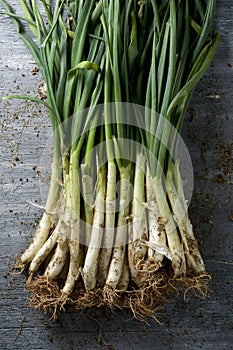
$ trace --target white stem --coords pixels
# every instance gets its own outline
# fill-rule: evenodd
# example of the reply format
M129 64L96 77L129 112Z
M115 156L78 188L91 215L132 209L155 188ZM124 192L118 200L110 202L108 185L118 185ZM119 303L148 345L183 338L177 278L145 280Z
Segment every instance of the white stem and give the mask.
M57 246L54 254L46 269L45 274L48 278L56 278L61 272L67 260L69 249L68 250L67 238L64 236L59 236L59 237L57 241Z
M112 251L114 239L115 225L116 196L116 165L113 159L108 162L107 185L106 195L105 224L105 228L103 233L102 248L100 252L98 269L99 271L99 275L98 277L101 284L104 285L106 281L108 273L109 267Z
M142 241L148 240L147 229L145 201L145 178L146 164L146 160L145 156L141 153L137 154L135 171L134 186L134 190L132 208L132 226L132 240L129 245L129 262L131 277L138 286L140 283L139 271L141 268L141 263L143 262L148 250L147 245Z
M126 252L124 256L124 261L121 276L117 285L117 290L124 291L126 291L128 287L130 278L130 274L128 262L127 255Z
M120 205L117 225L116 234L112 256L112 259L110 265L106 282L106 286L109 286L116 289L118 283L121 277L124 260L125 251L127 240L127 225L128 227L127 221L129 213L130 191L130 184L131 166L130 164L125 168L120 169Z
M58 184L61 178L61 168L57 159L58 158L54 156L52 167L52 172L49 191L47 201L43 215L35 234L33 240L30 244L26 251L22 254L21 259L22 263L26 264L30 263L35 256L43 245L47 239L53 226L53 221L52 223L51 216L56 210L58 200L60 191L60 185Z
M148 256L149 262L153 263L158 268L162 266L164 255L159 252L157 247L162 247L166 248L166 238L164 226L159 221L160 214L155 195L154 190L152 177L150 173L149 166L147 166L146 183L147 205L148 228L149 234L149 241L148 245L149 247L148 252Z
M201 273L205 272L205 268L204 263L199 250L198 245L193 232L193 228L188 216L188 207L186 203L183 188L183 183L179 171L178 164L175 164L173 174L169 173L166 180L166 184L170 202L174 213L174 217L178 225L179 229L184 245L186 258L189 269L193 271L191 272ZM176 186L173 180L172 175L174 176L176 181Z
M84 164L80 167L82 167L82 178L83 198L84 202L85 218L85 224L86 222L85 229L85 235L84 239L83 244L88 245L90 240L93 221L93 217L94 211L93 209L94 205L94 191L93 180L91 176L89 174L89 168L88 170L86 164Z
M70 256L69 269L65 284L63 288L63 293L69 295L73 291L76 281L79 277L80 259L80 198L79 175L78 171L79 167L79 159L75 151L71 154L70 165L70 169L68 186L67 189L68 195L67 202L68 200L67 208L70 208L70 218L69 222L70 232L69 250Z
M44 261L48 255L56 245L59 234L61 234L62 223L60 219L54 231L53 232L34 257L30 264L29 269L30 272L32 273L36 272L39 267Z
M32 242L31 242L29 246L23 254L22 253L21 259L22 263L27 264L33 259L43 245L47 239L49 235L51 228L51 221L49 215L45 212L44 212L39 224Z
M84 283L86 290L90 290L95 288L96 284L97 276L97 272L98 258L101 245L104 223L105 197L106 177L105 173L101 168L98 172L97 187L96 199L95 204L95 208L91 238L85 259L84 266L82 270L82 275Z
M182 276L186 274L186 268L185 257L183 248L183 244L181 243L179 235L171 212L167 201L166 194L163 187L162 178L154 178L154 189L158 206L160 213L160 222L165 226L165 230L166 234L168 247L172 257L172 265L174 272L174 276Z
M128 224L128 238L129 242L128 247L128 260L130 272L130 274L137 286L139 286L141 285L141 281L139 275L138 276L138 271L134 263L134 255L133 236L133 225L131 220Z

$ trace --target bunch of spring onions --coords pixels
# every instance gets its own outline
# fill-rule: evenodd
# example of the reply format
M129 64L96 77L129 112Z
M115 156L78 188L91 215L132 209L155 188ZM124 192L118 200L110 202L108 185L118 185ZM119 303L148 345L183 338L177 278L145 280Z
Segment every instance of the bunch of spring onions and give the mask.
M31 299L35 306L45 310L54 310L68 303L79 309L96 305L130 308L137 318L155 317L156 307L169 297L170 291L183 284L187 288L199 289L203 294L207 276L189 218L186 198L184 192L179 155L179 134L187 107L194 90L212 60L219 42L219 36L212 28L215 1L192 0L66 0L19 0L25 15L17 15L5 0L0 0L4 13L11 17L21 38L30 51L45 81L48 99L42 101L34 97L14 95L7 98L24 98L43 103L47 106L53 129L54 151L50 188L42 217L33 240L21 257L21 263L29 272L28 287L32 294Z

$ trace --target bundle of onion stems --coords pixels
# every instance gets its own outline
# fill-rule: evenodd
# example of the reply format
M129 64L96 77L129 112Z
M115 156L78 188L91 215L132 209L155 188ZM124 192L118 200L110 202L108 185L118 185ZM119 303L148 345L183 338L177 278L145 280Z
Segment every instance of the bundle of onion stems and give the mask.
M31 299L34 306L55 313L67 303L78 309L95 306L130 308L136 318L156 317L156 309L182 286L187 290L199 291L202 297L206 292L208 276L190 223L183 182L181 161L179 153L179 135L188 104L195 88L212 60L219 42L219 36L212 28L215 1L189 0L84 0L54 1L19 0L24 14L19 16L5 0L0 0L6 14L11 17L21 38L30 51L43 77L47 91L47 97L44 101L34 97L13 95L6 98L23 98L42 103L47 107L53 129L54 152L50 187L42 218L32 241L21 257L21 263L29 272L28 287L32 294Z

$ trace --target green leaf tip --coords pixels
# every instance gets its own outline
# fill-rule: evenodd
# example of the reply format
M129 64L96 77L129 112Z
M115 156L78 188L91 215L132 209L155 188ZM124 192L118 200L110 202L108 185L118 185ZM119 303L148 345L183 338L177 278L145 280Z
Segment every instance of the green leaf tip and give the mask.
M83 69L92 70L99 72L100 72L100 68L99 65L96 64L92 62L88 61L83 61L81 62L77 65L78 70L79 69Z

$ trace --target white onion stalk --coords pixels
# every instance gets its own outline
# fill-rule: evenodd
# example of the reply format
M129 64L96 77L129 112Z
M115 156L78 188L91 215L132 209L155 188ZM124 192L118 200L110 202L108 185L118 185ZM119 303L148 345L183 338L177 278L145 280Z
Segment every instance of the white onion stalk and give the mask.
M31 242L29 246L21 256L21 260L23 264L27 264L30 263L37 253L38 251L43 245L47 239L52 228L52 224L49 216L45 210L41 219L38 227L35 233L35 235L32 242Z
M78 170L79 168L79 158L75 150L71 155L70 164L69 174L70 180L69 194L70 202L70 223L69 221L70 232L69 249L70 257L68 274L62 292L69 295L72 291L78 278L80 271L80 197L79 174Z
M166 236L164 226L160 222L160 214L156 200L155 194L154 192L153 181L152 177L150 173L149 166L147 166L146 181L147 206L148 229L149 233L149 240L148 245L149 247L148 252L148 256L149 262L153 263L155 270L162 266L163 262L164 254L159 251L162 251L157 248L162 247L166 248Z
M126 291L128 287L130 279L130 272L128 263L127 254L126 252L125 252L123 265L122 270L121 276L118 282L117 287L116 289L120 291Z
M106 282L112 251L114 241L115 223L116 197L116 165L113 159L108 161L107 182L106 197L105 220L105 228L103 233L102 248L100 252L98 269L99 271L99 281L103 286Z
M63 190L63 194L65 202L65 210L62 205L62 207L65 211L63 219L59 219L57 224L53 232L42 246L37 252L33 259L32 260L29 267L29 271L32 273L36 272L39 267L44 261L48 255L53 249L58 241L59 241L60 237L62 238L64 236L68 237L70 226L69 227L70 221L70 175L66 175L65 177L65 181ZM55 254L55 255L58 254L57 248ZM59 263L60 259L56 261Z
M45 276L49 278L55 278L61 273L64 266L67 260L68 255L69 251L67 240L67 237L59 235L61 236L58 237L56 250L47 267L45 272Z
M161 178L154 178L154 190L156 195L156 199L160 213L160 222L163 226L164 224L167 239L167 243L172 259L172 265L174 272L175 277L182 276L186 274L186 270L185 257L183 247L171 212L169 207Z
M183 183L180 174L178 161L174 166L173 171L168 172L166 179L166 183L167 191L177 225L178 225L184 246L187 263L189 269L193 272L199 274L205 272L205 268L204 263L199 250L197 242L194 236L193 231L192 225L188 216L188 209L184 194L183 187Z
M56 278L61 272L64 266L68 256L68 250L69 252L68 246L67 239L70 239L70 230L71 200L70 196L71 190L71 176L67 174L65 177L65 181L63 191L65 203L64 214L64 218L61 224L61 230L57 236L57 246L52 258L45 271L45 275L49 278Z
M129 244L129 264L130 268L131 276L134 281L138 286L141 284L140 277L141 263L145 262L144 258L147 254L148 248L146 244L142 241L148 240L147 229L146 215L145 194L145 183L146 161L146 157L141 153L137 154L135 169L134 188L132 208L132 240Z
M59 199L60 187L59 183L61 178L61 174L62 172L57 155L55 154L52 166L52 172L49 191L47 200L44 212L39 224L32 242L31 242L29 246L21 256L21 260L23 264L29 264L46 241L48 237L53 226L53 220L52 216L56 214L58 199Z
M116 232L116 234L112 256L107 278L106 282L106 286L111 288L116 289L118 283L121 277L124 262L124 258L127 240L127 230L128 232L127 225L128 217L129 213L130 193L131 164L127 164L129 166L120 168L120 197L118 218Z
M83 242L87 247L88 245L90 240L92 227L94 210L93 211L94 205L94 192L93 179L91 175L90 174L90 170L88 166L86 164L82 164L81 166L82 170L82 180L83 198L84 202L85 218L85 235L83 238L84 242Z
M52 234L51 234L47 240L43 245L37 252L30 264L29 269L30 273L32 273L36 272L39 267L44 261L49 254L55 246L57 242L58 237L61 231L62 226L62 222L60 219L55 229Z
M96 194L95 207L93 222L93 226L91 234L91 238L89 244L85 259L84 266L81 272L86 290L90 290L95 288L97 279L97 272L98 260L101 244L104 225L105 198L106 182L106 172L99 168L98 173Z

